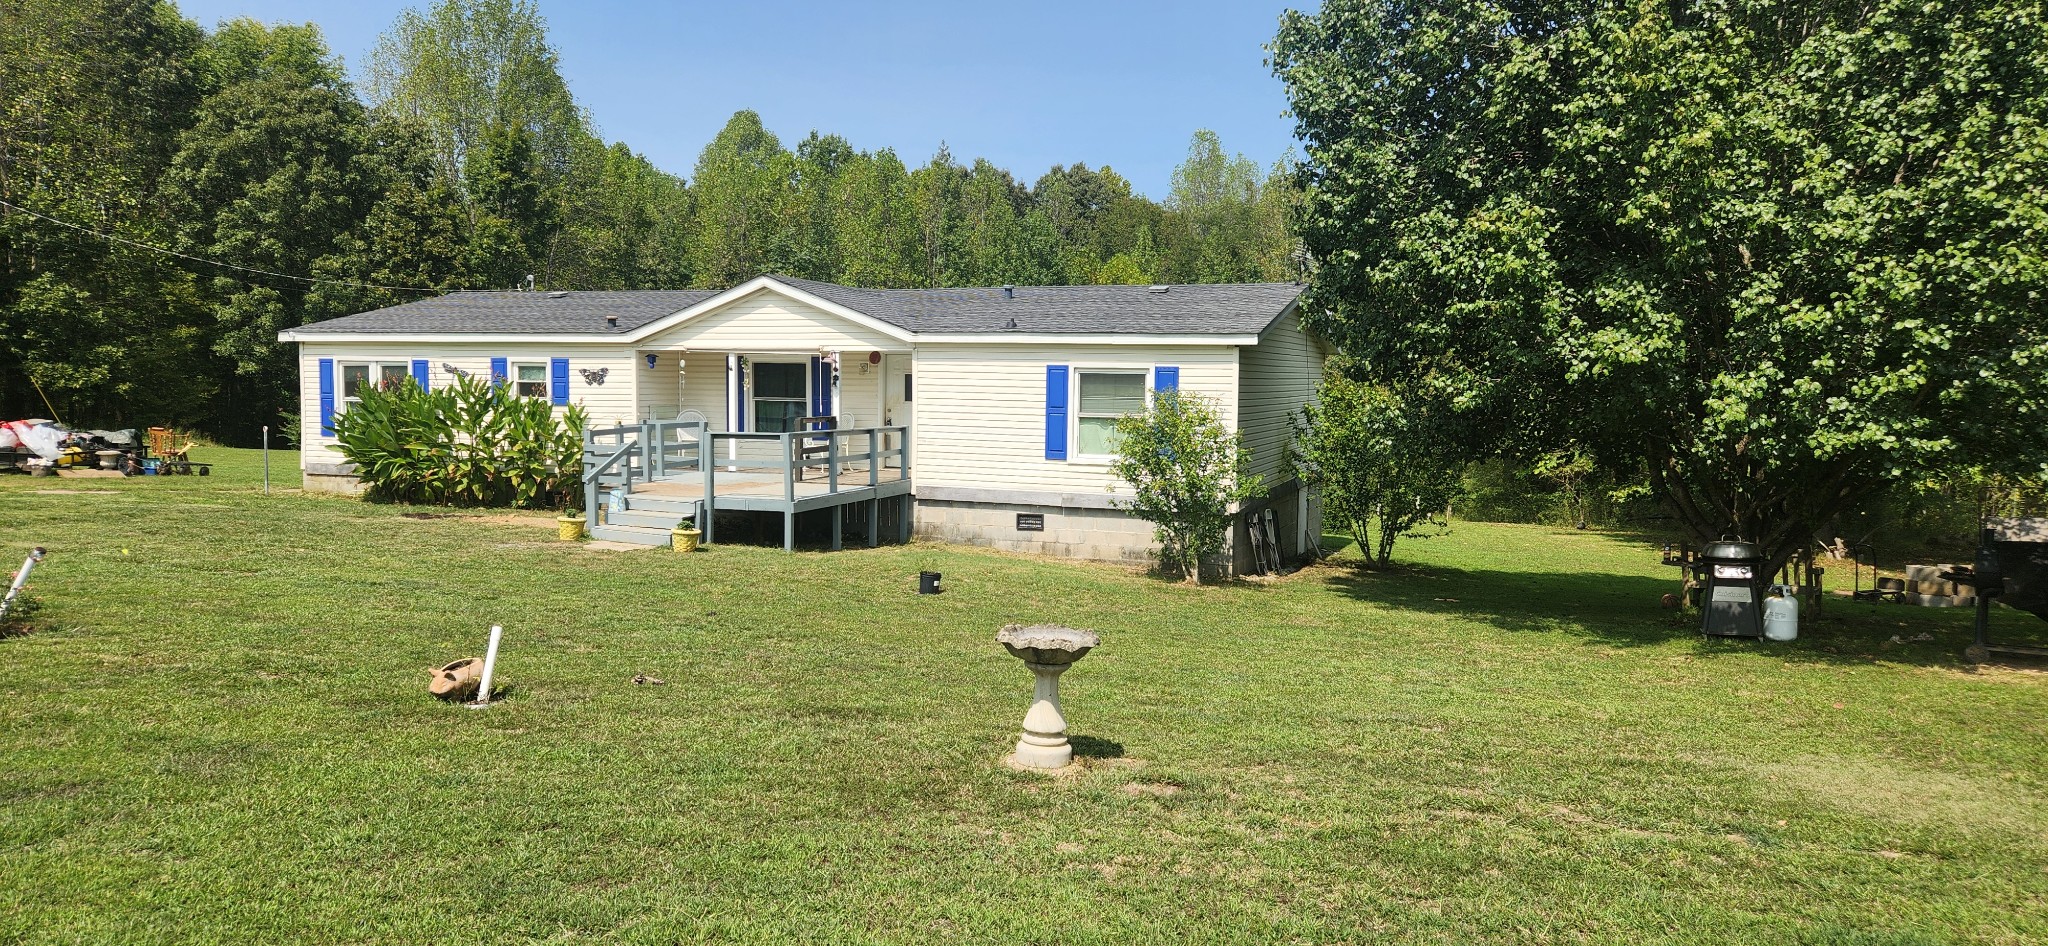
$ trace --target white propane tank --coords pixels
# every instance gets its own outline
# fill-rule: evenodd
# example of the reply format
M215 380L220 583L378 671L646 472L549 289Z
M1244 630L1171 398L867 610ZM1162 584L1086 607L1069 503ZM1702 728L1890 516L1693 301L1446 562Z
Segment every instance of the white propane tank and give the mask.
M1771 596L1765 600L1763 612L1763 623L1764 635L1767 640L1779 642L1793 641L1797 638L1798 620L1798 604L1795 588L1787 585L1774 585L1771 589Z

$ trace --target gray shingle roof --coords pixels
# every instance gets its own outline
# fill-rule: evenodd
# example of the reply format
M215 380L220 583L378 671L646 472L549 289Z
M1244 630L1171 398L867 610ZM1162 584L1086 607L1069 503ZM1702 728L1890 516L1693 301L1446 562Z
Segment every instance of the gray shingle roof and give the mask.
M955 334L1007 333L1060 334L1256 334L1264 330L1306 287L1287 283L1173 285L1158 293L1147 286L1017 286L1009 298L1000 287L944 289L861 289L774 275L774 279L914 333Z
M1000 287L945 289L861 289L773 275L774 280L915 334L1071 334L1254 335L1268 327L1305 288L1287 283L1173 285L1158 291L1146 286L1017 286L1009 298ZM461 292L316 323L293 330L295 335L350 334L584 334L599 336L624 334L720 294L715 289L545 292ZM606 325L607 315L618 317L617 326Z
M629 290L625 291L581 291L561 293L512 291L464 291L310 324L292 331L297 334L390 334L395 335L455 333L468 334L623 334L719 294L717 290ZM607 327L606 315L618 315L617 328Z

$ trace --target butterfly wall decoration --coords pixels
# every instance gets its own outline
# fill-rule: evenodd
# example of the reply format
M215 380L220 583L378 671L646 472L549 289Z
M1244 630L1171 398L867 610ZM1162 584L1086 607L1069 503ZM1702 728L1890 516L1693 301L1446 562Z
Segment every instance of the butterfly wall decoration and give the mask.
M587 385L602 385L606 379L609 371L608 367L593 369L587 368L579 369Z
M466 378L471 376L470 372L455 366L449 363L444 362L442 367L445 372L451 375Z

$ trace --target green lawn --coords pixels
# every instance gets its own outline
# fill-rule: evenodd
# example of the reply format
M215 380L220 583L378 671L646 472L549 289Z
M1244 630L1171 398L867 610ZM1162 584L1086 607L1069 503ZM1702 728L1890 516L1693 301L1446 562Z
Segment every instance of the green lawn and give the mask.
M406 519L407 509L260 490L254 453L210 449L214 477L114 480L0 479L0 550L12 565L31 543L53 550L35 582L47 627L0 645L0 941L37 943L920 942L1004 943L1341 942L2038 943L2048 939L2048 675L1960 665L1967 613L1833 602L1797 645L1707 642L1655 603L1672 581L1648 539L1474 523L1397 550L1416 567L1390 576L1325 566L1267 586L1186 589L1124 570L929 545L823 554L722 546L699 555L593 552L552 543L548 527L484 514ZM1106 643L1065 677L1065 703L1088 768L1061 780L1004 770L1031 679L991 638L1006 620L1063 622L1101 630ZM423 667L478 652L489 623L507 627L501 671L511 696L480 712L427 698ZM916 571L943 570L948 594L916 597ZM1999 613L2003 634L2039 636L2032 615Z

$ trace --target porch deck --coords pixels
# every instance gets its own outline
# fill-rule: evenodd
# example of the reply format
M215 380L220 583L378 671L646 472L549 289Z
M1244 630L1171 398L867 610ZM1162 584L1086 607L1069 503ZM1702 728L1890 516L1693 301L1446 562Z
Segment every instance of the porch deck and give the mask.
M897 540L908 540L911 484L906 427L890 427L772 433L711 431L700 416L679 420L589 431L585 436L584 481L593 537L655 545L669 544L669 530L686 518L695 520L707 545L715 540L716 511L778 512L784 516L784 547L793 551L797 514L864 503L868 545L879 544L880 503L897 502ZM832 548L843 547L842 515L832 515Z

